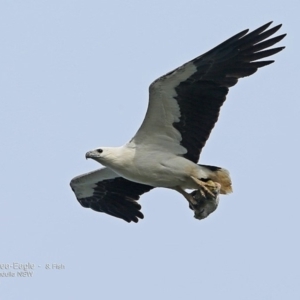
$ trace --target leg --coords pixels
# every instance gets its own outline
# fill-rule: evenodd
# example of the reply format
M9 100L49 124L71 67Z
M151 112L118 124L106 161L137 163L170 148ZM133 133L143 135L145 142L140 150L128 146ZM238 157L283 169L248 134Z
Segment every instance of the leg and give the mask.
M194 199L193 195L188 193L180 187L178 186L173 189L175 190L183 195L187 201L188 201L190 205L195 206L193 205L197 205L197 201Z

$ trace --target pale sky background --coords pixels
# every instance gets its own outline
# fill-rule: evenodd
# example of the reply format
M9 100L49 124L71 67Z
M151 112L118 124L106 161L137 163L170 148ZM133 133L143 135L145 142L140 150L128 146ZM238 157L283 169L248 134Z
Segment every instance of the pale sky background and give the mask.
M27 263L36 264L31 278L19 278L16 269L0 269L0 273L15 273L15 277L0 278L0 299L23 299L196 299L265 300L300 299L299 226L300 199L299 194L300 67L299 60L300 36L299 1L230 0L226 1L120 1L58 1L0 0L0 96L1 166L0 231L1 237L0 264ZM149 84L158 77L210 49L231 36L246 28L255 29L271 20L284 25L278 34L289 33L281 44L288 48L275 56L276 63L264 68L252 76L241 80L230 92L218 122L201 156L201 163L222 166L230 170L234 186L234 193L221 199L219 209L203 221L196 220L186 201L180 194L170 190L156 189L144 195L140 201L145 218L137 224L131 223L81 207L68 184L73 177L100 167L94 160L85 161L85 152L100 146L119 146L128 141L135 133L144 117L147 108ZM44 268L48 264L62 264L65 268L60 270Z

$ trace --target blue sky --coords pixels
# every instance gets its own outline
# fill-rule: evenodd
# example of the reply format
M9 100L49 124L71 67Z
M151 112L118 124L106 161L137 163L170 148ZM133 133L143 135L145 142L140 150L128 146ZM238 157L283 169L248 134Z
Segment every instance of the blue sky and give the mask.
M300 299L299 196L298 192L300 107L299 100L299 1L221 1L54 1L0 1L0 99L1 163L0 232L1 238L0 265L16 263L15 268L0 269L0 273L14 273L15 277L0 277L0 299L7 299L201 299ZM281 44L288 48L275 56L276 63L264 68L252 76L241 80L230 92L218 122L202 153L200 162L229 168L233 182L234 193L221 199L218 210L202 222L195 219L184 198L179 194L170 190L156 189L144 195L140 201L145 218L137 224L128 224L121 220L81 208L69 186L70 178L99 167L95 161L85 161L85 152L100 146L116 146L124 144L134 135L144 117L147 106L149 84L158 77L215 46L232 35L246 28L254 29L271 20L276 24L284 23L280 33L289 33ZM17 264L35 264L31 278L19 277ZM64 266L60 270L51 265Z

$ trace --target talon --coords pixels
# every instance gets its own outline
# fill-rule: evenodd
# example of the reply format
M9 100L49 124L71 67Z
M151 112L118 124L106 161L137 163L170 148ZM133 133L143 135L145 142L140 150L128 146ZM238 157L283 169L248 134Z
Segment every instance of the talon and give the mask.
M207 187L214 188L217 183L214 182L210 180L208 182L204 182L192 176L191 177L198 186L199 184L199 190L202 196L205 197L206 197L204 191L206 192L213 197L215 197L215 194ZM218 189L220 187L219 183L218 185ZM209 183L213 183L213 185L211 184Z

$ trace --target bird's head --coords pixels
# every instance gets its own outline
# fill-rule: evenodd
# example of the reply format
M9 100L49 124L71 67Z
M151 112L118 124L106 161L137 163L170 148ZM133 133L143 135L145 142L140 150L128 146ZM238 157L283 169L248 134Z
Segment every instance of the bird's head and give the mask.
M85 156L87 160L89 158L90 158L95 160L100 163L103 163L110 155L111 157L111 152L108 148L104 147L101 147L87 152Z
M87 160L89 158L90 158L100 163L105 166L109 166L113 163L115 163L118 159L119 161L120 153L120 149L117 147L101 147L87 152L85 156Z

